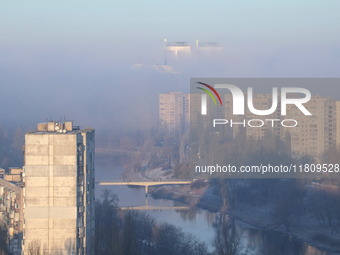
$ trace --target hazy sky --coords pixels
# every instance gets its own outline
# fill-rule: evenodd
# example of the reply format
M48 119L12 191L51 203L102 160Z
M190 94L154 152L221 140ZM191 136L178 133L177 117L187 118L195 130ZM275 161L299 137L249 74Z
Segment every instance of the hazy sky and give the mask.
M156 44L158 40L165 38L172 40L227 40L237 41L241 40L264 43L275 43L280 45L293 44L333 44L339 42L339 15L340 3L336 0L329 1L325 0L296 0L274 1L267 0L217 1L177 1L90 1L86 0L78 1L38 1L26 0L24 1L1 1L0 15L2 20L0 24L2 37L1 44L10 47L26 47L39 45L48 48L56 45L85 47L99 45L131 47L135 48L140 44L147 43Z
M173 91L189 91L189 77L339 77L340 63L340 22L339 13L340 1L287 0L281 1L268 0L214 1L37 1L24 1L0 1L0 104L1 110L0 123L4 125L31 128L51 115L55 118L65 115L75 120L77 124L103 129L106 124L108 130L140 122L157 117L158 93ZM171 53L167 53L168 62L181 74L164 74L151 69L135 70L130 68L142 57L142 61L149 63L153 60L161 65L164 60L164 42L165 37L169 41L187 41L194 46L196 38L202 42L219 42L223 47L223 52L216 54L199 54L194 51L189 55L180 55L176 58Z

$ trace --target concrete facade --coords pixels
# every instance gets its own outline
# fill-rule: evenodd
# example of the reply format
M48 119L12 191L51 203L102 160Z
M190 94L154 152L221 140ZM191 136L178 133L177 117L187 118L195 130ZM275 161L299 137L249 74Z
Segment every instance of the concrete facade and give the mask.
M95 138L93 129L87 129L81 130L72 126L71 122L61 123L50 122L38 124L38 131L29 132L25 135L24 198L24 237L23 248L24 254L29 254L30 251L39 249L44 254L92 254L94 238L94 160Z
M189 109L189 95L185 93L179 92L171 92L168 94L159 94L159 117L160 123L163 127L167 129L172 130L183 128L189 124L189 116L190 118Z
M309 102L303 105L311 112L312 116L306 116L295 106L290 106L288 110L288 118L296 119L299 123L297 127L289 129L291 136L291 156L295 158L301 157L305 155L309 155L317 157L321 157L323 153L331 148L331 146L336 145L337 126L336 124L338 117L336 113L336 106L337 102L330 98L319 96L313 96Z

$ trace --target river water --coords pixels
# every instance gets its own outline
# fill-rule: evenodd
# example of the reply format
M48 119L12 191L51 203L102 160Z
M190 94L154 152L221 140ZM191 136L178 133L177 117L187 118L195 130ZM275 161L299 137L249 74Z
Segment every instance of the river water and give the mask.
M248 225L243 224L242 222L236 221L236 223L243 233L242 246L247 248L246 254L264 254L260 252L271 250L275 250L279 251L283 254L291 255L330 255L330 253L324 252L310 246L303 242L293 238L288 235L279 233L275 231L265 230L260 230ZM210 252L214 251L213 242L215 234L214 222L216 222L220 215L219 213L213 213L200 209L194 211L158 210L144 212L155 217L160 222L166 222L181 227L183 231L192 233L207 244ZM109 189L119 196L119 206L141 206L146 204L145 191L144 187L136 188L130 188L126 186L104 186L96 185L96 199L100 199L101 190ZM116 180L120 180L120 176L124 169L122 166L118 166L107 160L96 160L96 181ZM175 201L154 199L148 196L148 205L157 206L164 206L171 207L180 205Z

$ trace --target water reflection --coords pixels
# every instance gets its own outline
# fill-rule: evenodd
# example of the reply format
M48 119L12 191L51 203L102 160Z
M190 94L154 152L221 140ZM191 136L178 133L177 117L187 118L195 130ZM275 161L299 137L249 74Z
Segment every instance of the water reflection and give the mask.
M235 220L224 215L220 213L220 217L218 220L218 224L215 225L215 231L214 246L217 254L248 254L248 247L243 245L244 236L243 235L243 229L236 224Z
M185 211L183 210L176 210L177 213L179 213L179 215L183 221L197 222L196 221L197 209L193 208L190 210Z
M265 254L290 255L323 255L327 255L328 253L319 250L313 247L309 246L305 243L292 237L291 235L287 235L274 231L253 229L251 228L246 228L245 237L247 241L247 246L253 251L255 251L259 254Z

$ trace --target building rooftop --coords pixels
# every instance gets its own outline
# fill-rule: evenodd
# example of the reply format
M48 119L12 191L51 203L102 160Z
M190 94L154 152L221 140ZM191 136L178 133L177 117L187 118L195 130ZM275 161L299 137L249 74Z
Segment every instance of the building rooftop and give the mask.
M179 42L166 42L165 40L165 46L168 47L177 46L181 47L185 46L190 47L190 44L189 43L185 41Z
M197 39L196 42L196 46L199 48L222 48L220 44L216 42L209 42L199 43Z
M87 128L82 129L81 130L79 126L73 126L73 122L71 121L60 122L56 121L51 121L44 123L40 123L37 125L37 129L27 132L30 134L41 134L48 133L67 134L72 134L80 132L89 132L94 130L95 129L89 127Z

